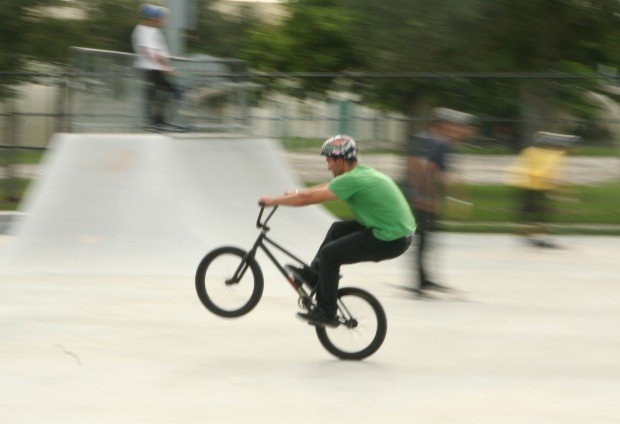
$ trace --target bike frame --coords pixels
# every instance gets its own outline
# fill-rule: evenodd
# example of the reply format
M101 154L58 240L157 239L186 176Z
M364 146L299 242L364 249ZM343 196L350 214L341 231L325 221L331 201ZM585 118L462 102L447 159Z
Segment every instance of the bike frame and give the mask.
M242 278L248 267L248 260L254 258L259 248L263 251L289 283L302 297L309 297L312 293L307 293L301 285L297 286L294 281L274 255L269 249L267 244L272 246L287 256L303 266L310 267L305 262L283 247L267 236L270 228L266 225L279 206L275 206L262 223L261 221L265 207L261 205L261 209L256 224L257 228L261 228L261 231L253 246L248 252L235 272L232 279L233 282L237 282Z

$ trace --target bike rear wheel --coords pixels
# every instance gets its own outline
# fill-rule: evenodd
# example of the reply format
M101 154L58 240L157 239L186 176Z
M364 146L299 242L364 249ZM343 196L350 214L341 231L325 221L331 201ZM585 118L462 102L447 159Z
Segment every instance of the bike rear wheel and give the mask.
M381 346L386 336L387 330L387 319L384 311L378 300L371 294L361 289L352 287L346 287L338 290L338 310L337 315L341 325L337 327L316 327L316 333L321 343L327 350L338 358L352 360L361 360L375 353Z
M247 253L243 250L235 247L221 247L210 252L202 259L196 271L195 284L198 296L203 305L210 311L220 316L228 318L238 317L248 313L257 305L262 295L264 285L262 271L254 258L246 258ZM238 278L233 278L236 273Z

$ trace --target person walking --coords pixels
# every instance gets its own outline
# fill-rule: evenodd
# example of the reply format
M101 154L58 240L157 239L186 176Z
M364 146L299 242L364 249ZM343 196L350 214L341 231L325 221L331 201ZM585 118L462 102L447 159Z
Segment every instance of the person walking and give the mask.
M391 178L368 166L358 163L358 150L354 139L346 135L337 135L326 140L321 149L321 155L326 157L328 167L334 178L330 181L310 188L288 192L281 196L272 197L264 195L259 198L259 204L266 206L282 205L296 207L320 203L331 200L340 199L347 203L356 219L336 222L330 227L311 264L311 268L298 268L287 264L287 268L297 278L312 286L318 285L316 308L306 313L299 312L298 316L313 325L324 326L337 326L339 323L336 317L340 265L369 261L380 261L397 257L404 253L409 247L415 227L415 220L403 194Z
M407 174L407 194L416 219L417 227L416 233L417 249L415 257L415 269L417 277L417 284L410 289L418 295L425 296L431 290L442 292L450 291L449 287L432 280L427 269L430 235L437 227L436 222L441 200L450 181L448 181L448 154L453 146L457 145L463 140L473 135L473 126L474 116L466 113L446 108L435 108L432 112L432 123L428 129L417 133L410 138L408 145Z
M164 117L168 103L173 97L179 99L181 95L179 88L171 81L170 76L176 75L177 71L171 63L169 50L164 35L161 30L166 16L166 9L149 4L141 4L140 9L141 20L134 29L132 35L132 44L136 57L134 66L143 73L146 84L145 104L147 124L147 128L156 131L175 131L175 126L166 122Z
M549 231L546 224L549 220L550 207L549 196L559 190L559 183L568 149L580 140L578 136L545 132L537 132L533 139L533 145L522 150L519 154L515 162L509 169L509 179L508 184L516 188L519 192L519 198L521 205L519 218L521 225L520 233L532 246L547 248L558 247L549 238Z

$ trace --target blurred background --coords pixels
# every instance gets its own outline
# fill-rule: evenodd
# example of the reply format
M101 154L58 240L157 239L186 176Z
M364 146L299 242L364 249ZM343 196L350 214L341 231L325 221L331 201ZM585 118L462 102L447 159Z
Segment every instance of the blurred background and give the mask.
M577 135L582 140L570 150L562 181L563 189L553 197L554 209L551 226L554 232L620 234L620 82L617 72L620 62L620 1L526 0L300 0L290 1L172 0L150 2L169 8L165 33L179 73L175 80L185 93L169 114L195 132L242 133L280 139L289 160L307 185L329 177L316 151L324 139L336 133L349 133L359 141L364 160L401 181L404 177L406 144L410 135L426 127L432 107L448 107L477 115L476 134L455 151L460 195L447 202L442 214L443 229L458 231L513 231L519 202L507 182L509 170L519 152L531 144L534 132L543 131ZM134 68L130 34L139 20L139 0L4 0L0 19L0 211L15 211L30 180L36 176L39 162L53 132L142 132L143 86ZM346 216L349 212L338 203L328 205L337 216Z

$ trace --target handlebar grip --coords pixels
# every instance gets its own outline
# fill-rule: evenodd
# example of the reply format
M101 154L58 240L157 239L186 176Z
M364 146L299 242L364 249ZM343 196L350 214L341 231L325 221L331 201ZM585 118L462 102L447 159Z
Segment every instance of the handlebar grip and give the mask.
M278 207L278 205L275 205L272 210L270 214L266 217L264 222L260 223L266 206L261 202L258 203L261 207L257 220L256 224L257 228L267 227L266 226L266 224L274 214Z
M261 221L260 223L265 207L264 202L259 202L259 204L261 207L257 220L256 224L257 228L260 228L262 226Z

